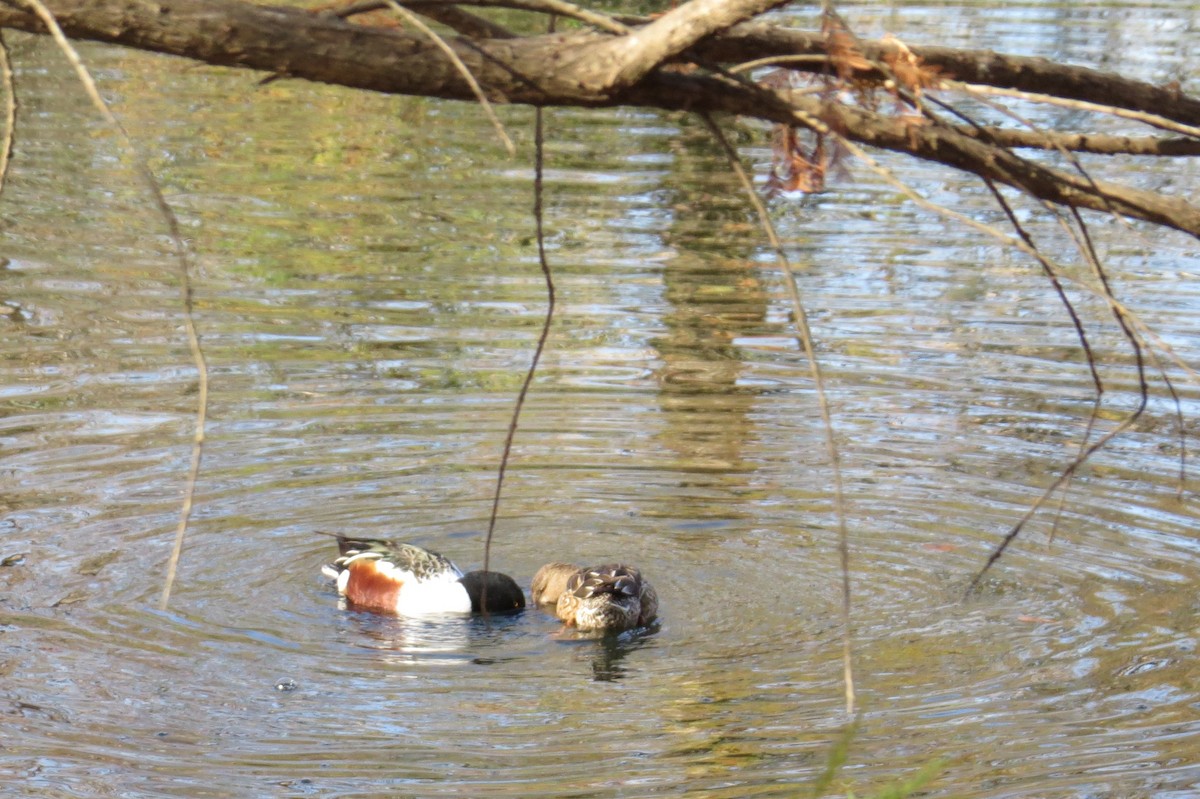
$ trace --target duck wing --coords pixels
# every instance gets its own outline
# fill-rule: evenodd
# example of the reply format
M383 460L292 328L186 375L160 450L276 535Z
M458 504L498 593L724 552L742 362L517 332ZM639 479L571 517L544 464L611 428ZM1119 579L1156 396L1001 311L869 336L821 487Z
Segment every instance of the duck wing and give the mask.
M388 565L420 582L450 575L455 579L462 578L462 573L450 559L436 552L411 544L378 539L354 538L336 534L340 556L332 562L322 567L322 571L335 579L354 562L365 560L378 561L379 566Z

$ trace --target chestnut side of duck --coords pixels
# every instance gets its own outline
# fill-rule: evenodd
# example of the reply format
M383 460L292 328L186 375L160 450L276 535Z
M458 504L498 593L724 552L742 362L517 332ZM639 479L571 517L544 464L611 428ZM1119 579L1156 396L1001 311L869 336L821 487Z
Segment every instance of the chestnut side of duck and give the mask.
M472 571L464 575L452 561L440 554L411 544L375 539L352 538L337 534L339 557L322 567L322 572L336 581L338 592L351 604L357 607L408 616L420 616L449 613L505 613L525 608L525 594L512 578L499 572Z

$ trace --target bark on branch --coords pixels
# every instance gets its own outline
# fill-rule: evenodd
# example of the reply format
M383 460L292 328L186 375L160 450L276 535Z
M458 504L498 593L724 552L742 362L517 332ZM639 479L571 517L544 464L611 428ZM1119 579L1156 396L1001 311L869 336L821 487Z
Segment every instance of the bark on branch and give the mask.
M728 112L781 124L804 127L943 164L1019 188L1044 201L1128 215L1200 236L1200 209L1186 200L1087 179L1019 156L1010 146L1101 150L1126 140L1055 132L985 129L890 114L797 92L768 88L720 70L741 62L774 57L815 56L787 68L829 73L838 56L828 37L746 20L780 4L784 0L693 0L620 36L619 29L519 37L466 11L418 0L411 7L473 35L445 38L491 101L546 106L609 106L623 104L701 112ZM362 26L331 16L229 0L50 0L46 3L68 35L221 65L240 67L372 91L462 100L473 100L472 88L442 50L422 34L399 29ZM1176 87L1159 87L1092 70L1033 59L932 47L910 49L929 74L1154 113L1183 125L1200 126L1200 100L1185 96ZM879 84L901 50L896 43L858 43L855 85ZM17 0L0 0L0 26L40 33L43 25ZM1196 140L1138 137L1140 152L1196 154Z

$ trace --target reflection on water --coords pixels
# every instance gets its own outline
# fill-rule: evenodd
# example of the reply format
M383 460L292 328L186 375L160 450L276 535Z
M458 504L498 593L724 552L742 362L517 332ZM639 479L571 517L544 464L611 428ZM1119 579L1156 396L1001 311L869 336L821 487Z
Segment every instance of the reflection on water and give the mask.
M661 624L656 622L649 627L614 633L581 632L566 628L553 634L550 638L560 644L576 648L576 662L590 661L592 679L599 682L610 682L623 679L630 670L622 661L645 645L650 637L660 629Z
M337 627L336 640L348 647L357 648L365 647L389 655L389 662L423 664L438 663L493 662L483 654L472 656L471 652L484 652L492 641L514 628L519 614L469 618L450 614L444 617L418 618L401 618L348 608L343 600L337 606L344 612Z
M547 559L636 562L661 593L662 619L652 630L582 639L539 610L486 619L404 620L346 609L318 573L330 545L316 530L410 540L478 568L500 445L545 304L530 239L528 151L508 162L472 107L370 96L283 82L248 93L252 79L99 47L87 51L164 180L198 253L197 318L213 373L209 435L194 517L170 611L155 610L187 465L196 382L179 332L178 289L155 215L48 44L18 47L24 123L4 206L0 309L0 784L33 796L752 796L808 794L843 726L832 483L807 364L795 345L778 273L702 126L685 117L619 112L556 112L548 215L561 309L517 437L491 563L524 583ZM1051 515L1039 516L974 599L961 600L965 585L992 545L1079 447L1093 392L1074 332L1033 266L904 205L860 173L825 195L775 207L811 317L843 455L854 570L854 628L863 722L836 792L866 795L941 757L947 765L930 793L958 797L1184 796L1196 793L1196 511L1175 496L1179 448L1173 407L1155 400L1139 425L1077 475L1050 546ZM1162 27L1145 37L1143 7L1026 7L852 8L862 24L952 43L987 35L1003 48L1096 63L1108 55L1163 80L1178 72L1194 10L1155 8ZM1128 303L1191 364L1197 360L1195 254L1176 238L1098 220L1093 231ZM1129 359L1102 303L1075 298L1104 363L1106 425L1134 407ZM904 177L983 216L979 193L942 173L894 162ZM1200 405L1193 385L1177 379L1189 434ZM1051 226L1035 230L1048 248L1067 246ZM514 131L528 123L524 109L504 109ZM747 156L770 162L747 130Z

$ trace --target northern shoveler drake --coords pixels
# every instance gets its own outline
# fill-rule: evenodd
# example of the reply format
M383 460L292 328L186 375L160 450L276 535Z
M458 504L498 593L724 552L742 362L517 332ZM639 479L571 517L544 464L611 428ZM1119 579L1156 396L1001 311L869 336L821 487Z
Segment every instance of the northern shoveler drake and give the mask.
M656 618L658 606L657 593L637 568L622 564L607 564L584 568L571 564L557 562L544 565L535 575L532 584L532 599L537 604L554 606L556 616L567 624L586 631L618 631L645 626Z
M442 613L505 613L525 608L525 594L511 577L494 571L473 571L464 575L449 559L437 553L411 544L372 539L355 539L336 534L340 557L322 567L322 572L336 580L338 593L354 606L406 616L418 616Z

